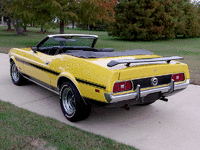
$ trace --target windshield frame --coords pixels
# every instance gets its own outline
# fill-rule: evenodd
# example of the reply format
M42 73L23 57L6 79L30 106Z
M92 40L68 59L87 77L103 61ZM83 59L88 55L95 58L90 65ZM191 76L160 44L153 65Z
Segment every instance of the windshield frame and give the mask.
M56 34L54 35L47 35L42 41L38 43L36 47L39 49L39 48L43 48L41 46L51 38L51 39L54 38L55 40L55 38L70 37L68 38L72 37L71 38L75 37L86 38L91 39L92 37L93 41L91 45L91 46L88 47L94 48L95 45L97 41L98 37L97 35L82 34ZM58 45L61 46L63 45ZM82 46L85 47L87 46ZM76 47L75 45L74 47Z

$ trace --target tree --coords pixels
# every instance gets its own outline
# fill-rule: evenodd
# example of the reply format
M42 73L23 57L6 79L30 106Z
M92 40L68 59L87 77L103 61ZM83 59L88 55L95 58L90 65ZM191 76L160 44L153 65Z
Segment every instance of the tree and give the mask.
M74 0L52 0L52 7L53 5L52 11L52 15L58 18L60 26L60 34L63 34L64 32L64 26L67 21L72 20L77 20L78 18L78 17L75 11L77 7L78 3L78 1Z
M11 21L9 15L9 14L6 10L7 7L4 7L7 5L5 4L9 2L6 1L0 1L0 7L1 13L0 14L5 14L3 15L7 18L8 22L7 20L8 30L7 28L8 31L11 30Z
M119 4L115 7L115 22L111 23L108 29L109 36L116 36L120 37L124 39L133 40L154 40L164 38L172 38L179 34L189 34L195 36L199 35L200 30L199 23L199 17L197 16L197 12L194 5L188 1L190 0L133 0L121 0Z
M30 10L29 6L31 6L31 4L29 4L33 1L17 0L2 0L1 2L4 14L6 14L6 15L8 18L8 28L10 27L10 23L9 22L12 22L13 25L16 33L18 35L24 35L23 31L22 26L29 22L33 16Z
M50 28L52 24L52 20L56 17L53 14L54 8L52 4L52 0L51 1L47 0L2 0L2 5L5 15L6 13L8 17L11 21L14 26L15 30L18 35L24 35L22 26L26 30L27 23L28 24L32 24L32 22L34 22L39 25L40 25L42 29L43 27L47 28Z
M8 29L6 30L11 31L12 30L11 25L11 21L10 17L8 17L7 26L8 24Z
M102 22L106 23L114 21L114 8L117 3L117 0L85 0L81 0L79 4L78 14L79 20L79 21L81 24L89 27L91 25L95 26L96 23Z
M175 32L177 38L179 34L180 35L184 35L185 37L186 33L185 31L186 27L186 19L187 21L186 16L184 9L187 4L187 2L186 2L187 0L181 0L183 1L178 1L177 8L178 6L179 13L176 14L177 22L176 21Z
M40 26L41 27L41 31L40 31L41 33L45 32L44 29L48 29L54 26L53 20L57 17L54 14L55 7L54 6L52 2L53 1L45 0L33 0L31 5L30 6L34 16L32 20L35 24Z
M116 21L112 23L108 29L109 35L116 36L118 36L124 39L134 40L139 39L147 40L161 38L164 28L163 20L158 19L161 18L164 11L164 8L159 6L161 5L155 0L131 0L133 1L122 0L117 6L115 9L115 17Z
M178 8L178 6L179 0L160 0L160 7L163 8L164 11L162 13L162 17L158 19L161 19L162 21L163 26L164 24L163 34L165 37L166 38L171 38L175 37L175 30L179 17L177 17L182 15L181 9Z
M200 16L198 12L198 8L196 4L195 6L193 3L186 3L185 8L184 6L184 11L186 18L186 23L185 32L186 36L197 37L195 36L200 36Z
M3 10L3 11L10 20L11 21L13 25L17 35L24 35L23 31L21 29L21 20L19 19L14 19L14 18L17 13L16 14L15 10L17 6L16 4L15 6L16 2L17 1L11 0L2 0L1 2ZM8 26L9 28L9 23Z
M198 9L198 14L200 14L200 1L196 4Z
M27 24L31 24L35 17L35 13L34 13L35 11L33 10L35 6L33 0L27 0L29 1L23 0L15 0L14 3L15 7L13 7L14 9L14 17L13 15L14 19L12 20L18 20L20 21L20 25L19 23L18 26L22 26L24 28L24 32L26 32L26 28Z

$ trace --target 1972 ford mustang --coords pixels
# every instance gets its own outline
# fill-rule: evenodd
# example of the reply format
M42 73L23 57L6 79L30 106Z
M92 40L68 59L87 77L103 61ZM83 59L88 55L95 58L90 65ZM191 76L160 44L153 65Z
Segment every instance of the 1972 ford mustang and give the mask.
M189 71L187 65L176 60L184 59L178 56L162 57L143 49L138 49L115 52L113 48L106 48L98 49L94 48L98 38L96 35L72 34L60 34L56 35L49 35L40 42L35 47L23 48L12 48L9 53L10 65L10 73L13 83L17 85L22 85L28 80L36 83L59 95L62 110L66 118L71 121L75 121L82 120L89 116L91 109L91 104L99 106L109 106L116 105L121 106L136 105L134 104L145 105L150 104L159 99L162 100L167 101L166 97L182 90L186 88L190 81Z

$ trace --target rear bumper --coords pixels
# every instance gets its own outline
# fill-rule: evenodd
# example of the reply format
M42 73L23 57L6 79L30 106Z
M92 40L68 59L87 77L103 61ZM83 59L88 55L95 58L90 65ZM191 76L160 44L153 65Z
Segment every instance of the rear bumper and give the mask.
M165 97L173 94L184 89L189 85L190 81L190 78L183 83L177 84L176 85L172 79L171 83L167 86L156 88L151 89L147 90L142 90L140 87L140 85L137 85L137 87L135 91L127 94L115 95L114 95L111 93L106 93L104 94L106 99L108 103L115 103L128 100L136 100L136 101L141 99L141 98L145 97L150 94L156 93L160 93L161 95Z

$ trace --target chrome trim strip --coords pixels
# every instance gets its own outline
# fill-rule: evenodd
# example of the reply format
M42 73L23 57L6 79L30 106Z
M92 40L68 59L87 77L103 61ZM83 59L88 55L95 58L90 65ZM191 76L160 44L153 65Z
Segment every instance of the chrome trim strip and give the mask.
M175 84L173 80L171 82L169 86L166 86L152 89L148 90L142 90L140 89L140 85L138 85L136 91L131 93L124 94L118 95L114 95L111 93L106 93L104 94L107 101L113 103L126 100L134 99L138 100L142 97L144 97L148 95L149 94L160 92L164 94L170 94L174 91L182 89L184 89L189 85L190 81L190 79L187 79L185 83Z
M33 82L38 85L50 91L55 93L55 94L59 95L59 92L53 90L35 81L31 79L26 77L27 76L24 76L21 74L23 77L31 81L32 82Z
M58 36L56 37L68 36L72 36L85 37L85 36L89 37L93 37L98 38L98 36L97 35L83 34L55 34L51 35L47 35L47 37L51 37Z

